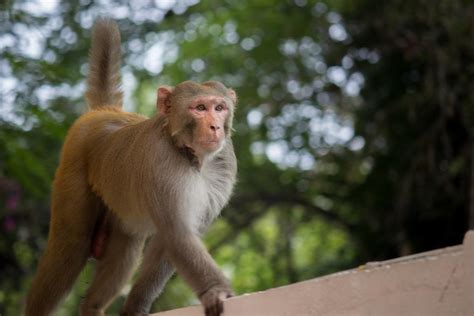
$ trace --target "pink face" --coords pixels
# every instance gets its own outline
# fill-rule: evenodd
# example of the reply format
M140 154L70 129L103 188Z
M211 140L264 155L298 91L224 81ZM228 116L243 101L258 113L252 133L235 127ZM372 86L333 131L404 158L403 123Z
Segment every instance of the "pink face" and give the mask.
M215 96L200 96L193 99L188 109L197 124L195 132L194 143L193 145L199 147L200 150L208 152L212 152L218 150L223 144L225 137L224 125L229 113L229 109L223 97Z

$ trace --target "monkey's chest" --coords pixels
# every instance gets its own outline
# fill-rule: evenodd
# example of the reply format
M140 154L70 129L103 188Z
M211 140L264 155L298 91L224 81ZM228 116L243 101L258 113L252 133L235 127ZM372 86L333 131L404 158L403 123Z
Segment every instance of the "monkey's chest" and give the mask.
M184 189L178 197L179 203L177 215L181 217L188 225L192 229L196 231L200 231L202 227L210 222L212 210L211 206L212 196L211 191L207 183L201 178L196 178L194 179L188 179L189 181L184 185Z
M220 210L218 205L215 193L206 181L199 177L191 178L187 177L186 181L178 185L169 183L169 186L175 185L179 186L174 191L175 196L170 199L170 192L160 192L163 190L157 189L155 193L155 198L151 199L142 195L137 192L126 194L127 198L120 203L115 205L115 210L119 213L124 229L131 234L142 234L151 235L159 232L156 229L156 221L160 221L163 216L170 216L166 213L172 212L171 216L176 216L186 223L190 229L196 232L202 232L218 214Z

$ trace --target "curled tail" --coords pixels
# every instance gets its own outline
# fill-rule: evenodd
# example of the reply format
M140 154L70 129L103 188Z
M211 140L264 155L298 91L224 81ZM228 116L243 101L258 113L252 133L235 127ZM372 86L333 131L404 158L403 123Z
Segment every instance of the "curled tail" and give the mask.
M88 86L86 94L87 103L90 109L97 109L104 106L122 107L123 95L121 88L121 77L120 73L121 61L120 33L115 22L105 19L101 19L95 23L92 35L92 45L90 51L90 61L88 79Z

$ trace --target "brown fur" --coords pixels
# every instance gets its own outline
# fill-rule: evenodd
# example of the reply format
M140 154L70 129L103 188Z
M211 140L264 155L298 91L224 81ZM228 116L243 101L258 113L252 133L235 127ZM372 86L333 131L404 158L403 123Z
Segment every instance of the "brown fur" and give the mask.
M118 87L120 42L117 27L111 21L97 22L93 36L87 98L91 110L82 115L69 130L63 148L60 162L53 185L50 232L47 246L27 298L26 315L49 315L68 292L89 256L95 229L103 216L103 211L107 212L108 241L101 254L93 281L82 303L81 315L101 315L129 278L142 251L144 241L152 235L139 276L123 308L122 315L142 315L147 314L153 301L160 294L175 268L200 298L207 315L220 315L223 308L223 299L233 294L229 284L205 248L199 237L224 207L231 195L236 175L236 161L230 136L233 112L236 100L235 92L216 82L199 83L185 82L174 87L161 87L158 92L158 114L152 118L121 111L122 94ZM189 107L196 96L202 97L206 105L225 104L228 110L221 112L206 111L200 120ZM219 148L201 147L200 140L207 138L219 139Z

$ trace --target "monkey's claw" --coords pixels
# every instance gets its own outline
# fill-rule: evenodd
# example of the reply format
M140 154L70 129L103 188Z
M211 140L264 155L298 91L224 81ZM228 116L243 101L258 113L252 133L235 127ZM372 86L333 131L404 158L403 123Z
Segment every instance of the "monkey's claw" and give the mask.
M201 302L204 307L205 313L206 316L219 316L223 313L224 309L224 300L233 296L234 294L230 288L217 286L210 289L203 294L200 298Z

